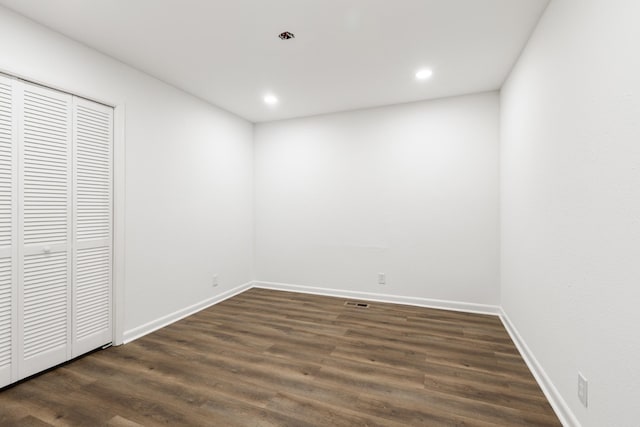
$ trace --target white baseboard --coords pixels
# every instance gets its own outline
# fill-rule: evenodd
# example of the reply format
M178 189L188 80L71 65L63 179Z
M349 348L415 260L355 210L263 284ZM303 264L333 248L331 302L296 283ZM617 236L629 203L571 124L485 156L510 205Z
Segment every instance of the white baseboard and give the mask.
M500 315L501 309L497 306L460 302L413 297L352 291L269 282L256 281L246 283L209 299L205 300L124 332L123 337L123 344L125 344L216 304L254 287L277 290L350 298L389 303L403 304L424 307L493 315Z
M426 298L364 292L351 291L336 289L270 282L258 281L254 281L253 287L268 289L312 294L357 299L380 302L401 304L424 307L473 313L493 315L500 316L501 310L499 306L470 303L444 300L430 299Z
M500 309L500 317L504 326L536 380L559 419L564 427L580 427L580 423L546 373L522 337L517 330L504 310Z
M125 344L191 315L197 312L228 299L253 287L253 282L248 282L213 297L179 310L157 319L137 327L124 332L123 343Z

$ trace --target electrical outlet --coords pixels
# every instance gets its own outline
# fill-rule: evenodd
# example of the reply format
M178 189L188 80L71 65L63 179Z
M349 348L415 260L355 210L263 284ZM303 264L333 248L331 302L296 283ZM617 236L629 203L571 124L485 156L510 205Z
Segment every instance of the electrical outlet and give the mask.
M217 287L218 285L218 276L216 273L213 277L212 282L212 287Z
M584 377L582 373L578 372L578 396L581 403L586 407L588 406L588 382L586 378Z
M378 273L378 284L383 285L387 284L386 283L386 278L385 273Z

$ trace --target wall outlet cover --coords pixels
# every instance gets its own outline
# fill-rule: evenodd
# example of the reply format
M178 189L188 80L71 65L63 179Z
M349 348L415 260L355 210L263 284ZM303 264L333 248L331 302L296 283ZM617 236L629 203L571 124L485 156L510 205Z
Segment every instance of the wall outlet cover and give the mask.
M584 407L588 407L588 382L587 380L582 373L578 372L578 397L580 401L583 405Z

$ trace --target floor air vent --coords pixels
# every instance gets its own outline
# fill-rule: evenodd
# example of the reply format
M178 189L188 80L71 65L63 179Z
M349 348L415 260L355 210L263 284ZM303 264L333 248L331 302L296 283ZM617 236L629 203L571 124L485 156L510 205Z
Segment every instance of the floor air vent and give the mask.
M369 304L365 303L358 302L346 301L344 305L352 307L361 308L369 308Z

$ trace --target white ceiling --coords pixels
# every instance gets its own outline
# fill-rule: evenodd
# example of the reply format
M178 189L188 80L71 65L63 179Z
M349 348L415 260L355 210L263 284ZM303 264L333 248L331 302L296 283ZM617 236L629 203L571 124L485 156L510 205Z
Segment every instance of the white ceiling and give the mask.
M414 101L498 89L502 84L548 2L543 0L1 0L1 4L55 30L251 121L257 122ZM434 74L430 80L419 83L413 76L421 67L433 68ZM262 98L270 91L281 100L276 106L266 106ZM283 41L276 36L283 31L295 32L296 39Z

